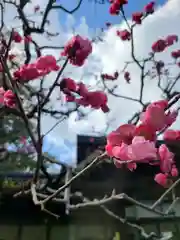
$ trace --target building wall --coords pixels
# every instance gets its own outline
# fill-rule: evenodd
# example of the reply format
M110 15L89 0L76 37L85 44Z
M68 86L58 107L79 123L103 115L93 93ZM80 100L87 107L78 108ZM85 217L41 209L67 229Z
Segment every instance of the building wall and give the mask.
M119 230L112 230L111 226L98 224L100 225L70 224L65 226L61 225L52 225L52 226L44 224L45 225L0 225L0 240L143 240L139 233L133 229L129 228L126 232L126 237L123 233L123 229ZM154 221L150 223L142 224L142 225L146 230L148 232L153 232L158 233L162 232L168 234L173 233L173 237L171 240L180 240L180 222L173 222L159 223Z
M12 218L6 219L6 222L1 219L0 230L0 240L114 240L132 240L127 238L126 231L126 227L121 223L116 221L103 212L99 207L91 209L84 208L84 210L78 210L72 213L72 214L67 221L63 216L58 221L53 218L46 218L46 214L43 218L41 222L35 223L35 219L28 220L28 213L26 219L16 217L12 221ZM117 233L121 234L119 239Z
M35 226L26 226L10 225L12 226L5 225L1 225L0 228L0 240L113 240L113 238L116 234L117 231L112 231L111 227L110 226L102 225L87 225L69 224L71 225L64 226L60 225L52 226L48 226L44 225L40 226L33 225ZM121 239L116 239L119 240L124 238L119 238Z

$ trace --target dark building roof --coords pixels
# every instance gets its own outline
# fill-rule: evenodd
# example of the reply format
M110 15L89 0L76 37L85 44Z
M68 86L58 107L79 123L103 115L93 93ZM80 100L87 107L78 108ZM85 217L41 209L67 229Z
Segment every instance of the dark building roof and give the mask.
M84 181L90 185L94 185L98 186L98 184L102 185L102 182L106 181L106 187L113 184L117 185L120 180L120 176L125 175L129 179L123 180L124 187L129 188L130 186L131 192L133 187L137 187L133 180L138 181L139 177L141 180L145 178L153 179L153 176L159 171L159 167L151 166L147 164L139 164L138 168L133 172L127 171L126 168L122 169L117 169L114 165L104 161L102 163L97 165L89 171L83 176L78 179L73 185L77 189L80 185L82 189L82 183ZM78 136L77 143L77 168L78 170L82 168L86 165L93 159L100 154L100 152L104 149L106 142L106 138L104 137L82 136ZM22 180L24 181L32 179L33 173L11 172L10 173L0 174L0 179L6 178L10 178L16 180ZM180 150L179 143L170 143L170 149L176 153L176 160L180 155ZM59 179L63 180L67 169L63 169L63 171ZM164 141L158 141L157 145L161 145ZM41 173L41 179L45 179L44 175ZM59 176L55 174L52 176L55 178ZM177 161L177 165L180 167L179 161ZM115 182L112 183L113 178Z
M123 169L117 169L114 164L110 163L105 160L102 160L101 164L97 164L96 166L91 168L88 172L72 183L71 190L72 193L78 191L83 192L83 194L91 199L104 197L105 194L111 194L113 188L118 193L126 192L127 194L140 200L156 199L164 190L163 188L154 182L154 175L158 172L160 168L146 164L139 164L137 169L133 172L131 172L124 167ZM78 136L78 144L77 149L78 161L78 165L77 169L81 169L90 161L100 154L104 149L106 142L105 137ZM32 212L35 211L39 214L40 209L34 206L31 199L27 196L22 197L15 199L12 198L12 193L5 191L1 199L5 207L0 207L0 216L6 215L7 208L10 211L16 210L20 211L20 214L27 214L27 209ZM27 181L32 179L32 173L9 173L7 174L1 174L0 179L7 178L15 180L20 180ZM180 168L180 161L177 160L180 158L180 150L179 143L175 142L176 143L168 143L169 147L176 155L176 160L179 170ZM65 207L63 203L50 203L50 209L57 213L58 211L62 214L64 211ZM64 180L65 172L63 172L60 178L49 187L56 189L61 185L64 184ZM72 198L73 203L74 203L80 200L76 198ZM115 207L119 208L119 203L114 203ZM157 144L159 145L164 142L160 140ZM42 173L41 175L41 180L45 179ZM58 175L53 175L55 179ZM36 208L39 210L32 210Z

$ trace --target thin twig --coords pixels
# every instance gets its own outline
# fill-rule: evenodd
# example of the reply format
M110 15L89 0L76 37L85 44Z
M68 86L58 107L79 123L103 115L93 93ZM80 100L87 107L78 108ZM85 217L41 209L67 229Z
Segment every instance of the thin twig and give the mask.
M41 201L38 201L37 198L34 198L34 203L37 205L41 205L46 203L55 197L61 192L71 185L72 183L73 182L82 175L86 172L93 166L101 159L105 157L106 155L106 153L103 153L103 154L97 157L90 163L84 168L69 180L68 182L58 189L52 194L45 199ZM32 189L33 193L32 191L33 197L35 193L34 193L36 190L34 184L31 185L33 185L31 191Z
M151 209L155 209L164 199L172 190L174 188L180 183L180 178L174 182L161 196L151 207Z

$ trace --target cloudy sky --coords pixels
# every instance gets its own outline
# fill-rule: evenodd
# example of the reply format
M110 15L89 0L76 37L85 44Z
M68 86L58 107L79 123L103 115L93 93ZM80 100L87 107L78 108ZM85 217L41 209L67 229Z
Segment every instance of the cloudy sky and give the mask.
M89 85L94 86L98 83L94 76L99 76L103 71L110 74L117 70L123 69L125 62L131 60L129 43L123 43L115 34L117 29L123 29L125 26L120 17L113 17L108 15L108 5L94 5L93 0L89 1L84 0L84 2L79 10L73 15L69 15L65 14L61 11L54 11L48 16L51 23L48 29L51 33L59 32L58 36L49 40L44 36L34 35L33 37L40 46L46 45L63 46L65 43L73 34L78 33L82 35L91 38L98 34L100 29L105 26L105 22L109 22L113 23L113 27L104 30L103 42L99 42L93 45L93 53L84 66L80 68L76 68L69 65L63 75L72 78L77 81L81 80ZM77 114L72 114L69 119L58 125L48 136L47 141L45 141L44 149L57 157L62 159L61 153L64 145L69 145L68 150L64 152L63 158L68 162L75 158L75 146L72 151L72 145L64 143L64 138L70 142L75 143L77 133L84 134L94 134L94 130L99 134L103 135L107 126L107 122L111 122L110 129L113 129L131 118L132 114L139 110L140 106L135 102L111 96L109 96L108 104L111 110L109 114L104 114L100 111L96 111L89 115L87 119L77 121ZM180 22L180 0L171 0L167 1L161 0L157 1L157 11L146 19L141 26L137 26L134 33L135 45L135 52L138 57L142 58L148 55L151 50L151 44L159 38L165 37L170 34L176 34L180 36L180 31L178 23ZM139 96L140 82L140 72L136 65L132 64L127 67L132 77L131 84L127 84L124 80L121 74L117 83L118 87L116 90L118 94L124 95L129 97L136 98ZM161 92L157 87L157 79L146 79L143 100L147 102L161 99ZM134 0L130 0L125 10L129 18L133 12L141 10L148 1L146 0L134 3ZM43 131L46 132L58 121L49 117L45 117L42 122ZM14 9L8 8L6 12L6 18L9 25L17 26L17 22L15 22L13 18ZM170 61L170 51L167 52L157 56L164 61ZM71 9L76 5L74 0L72 6L72 1L61 0L65 7ZM32 4L26 7L26 13L31 16L33 7L38 1L32 0ZM56 100L58 93L57 91L52 100L55 107L62 107L61 103ZM60 54L60 50L49 50L43 53L49 53L54 55L58 58ZM47 86L50 84L55 76L55 73L49 75L46 81ZM46 0L38 0L43 11ZM39 23L41 20L41 16L32 17ZM180 48L180 44L178 42L172 49ZM180 89L180 83L175 87ZM176 73L174 69L172 75Z

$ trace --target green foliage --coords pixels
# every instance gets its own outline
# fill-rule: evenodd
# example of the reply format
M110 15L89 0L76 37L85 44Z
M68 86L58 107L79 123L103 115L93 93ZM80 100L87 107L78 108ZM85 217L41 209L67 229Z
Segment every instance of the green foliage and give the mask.
M7 145L12 144L17 147L18 147L21 136L29 138L26 129L22 120L18 117L10 115L8 115L6 116L1 117L0 122L0 148L7 147ZM33 160L33 156L29 154L8 151L3 157L1 155L0 160L0 172L19 171L24 171L28 169L32 170L35 166L35 161Z
M30 181L28 180L23 180L25 181L21 180L14 180L10 178L5 178L5 179L1 181L1 186L2 190L4 188L12 189L18 187L20 188L29 184Z
M4 117L0 119L0 144L3 144L7 142L10 143L18 144L20 137L24 136L28 137L26 129L22 120L18 117L12 115L8 115L6 116L2 116Z
M32 170L35 168L36 164L36 163L30 155L26 154L19 153L13 152L8 152L8 154L0 163L0 172L4 172L19 171Z

